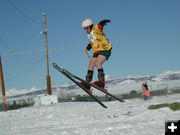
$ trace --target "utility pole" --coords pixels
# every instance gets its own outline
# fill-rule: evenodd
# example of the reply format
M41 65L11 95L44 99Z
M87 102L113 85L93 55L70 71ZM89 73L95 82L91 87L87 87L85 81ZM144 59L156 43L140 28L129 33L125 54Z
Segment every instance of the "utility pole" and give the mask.
M7 109L6 97L5 92L5 88L3 75L3 71L1 59L1 53L0 55L0 79L2 94L2 99L3 111L6 111Z
M51 87L51 81L49 69L49 64L48 49L48 41L47 34L47 30L46 26L47 26L46 22L46 18L47 14L46 13L42 13L42 14L44 18L44 27L43 34L45 38L45 42L46 52L46 62L47 74L46 78L47 84L47 94L50 95L52 94Z

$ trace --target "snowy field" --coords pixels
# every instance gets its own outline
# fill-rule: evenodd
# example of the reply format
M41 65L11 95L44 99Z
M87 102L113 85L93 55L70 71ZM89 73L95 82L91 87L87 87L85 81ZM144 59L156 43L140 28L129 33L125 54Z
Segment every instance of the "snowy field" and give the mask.
M154 97L148 101L143 101L139 99L127 100L124 104L117 101L109 102L103 102L109 107L106 109L102 108L98 103L94 102L75 102L59 103L55 105L43 107L33 107L10 111L4 112L0 112L0 135L165 135L165 120L180 120L180 111L173 112L168 108L163 108L156 110L148 110L147 107L152 104L158 104L167 102L170 103L177 101L180 102L180 94L175 95L158 97Z

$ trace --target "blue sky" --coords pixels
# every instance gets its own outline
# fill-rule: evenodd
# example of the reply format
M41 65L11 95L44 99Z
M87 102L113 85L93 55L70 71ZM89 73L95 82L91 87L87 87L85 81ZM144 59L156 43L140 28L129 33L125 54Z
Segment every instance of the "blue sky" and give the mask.
M180 56L180 0L113 0L109 1L99 0L93 0L89 1L83 0L26 0L0 0L0 50L2 57L5 85L6 89L18 88L16 89L30 88L34 86L41 88L46 87L45 47L44 38L40 33L43 29L43 19L42 12L47 12L47 23L49 51L50 73L53 87L70 82L52 67L51 63L54 62L58 63L61 67L66 68L77 75L83 78L87 71L88 60L84 52L84 48L88 42L85 31L82 29L81 24L82 20L87 17L91 18L95 24L104 19L110 19L112 22L105 27L104 31L113 45L112 55L108 61L104 64L104 69L106 74L121 78L127 75L155 75L168 70L180 70L180 64L179 60ZM94 79L98 75L95 70Z

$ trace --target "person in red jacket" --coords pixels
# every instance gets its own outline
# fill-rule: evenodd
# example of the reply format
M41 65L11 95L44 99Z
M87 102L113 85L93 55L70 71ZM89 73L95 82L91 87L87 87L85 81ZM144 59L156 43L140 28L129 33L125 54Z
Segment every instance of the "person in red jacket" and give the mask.
M87 82L91 82L93 78L94 67L96 67L98 72L98 81L95 82L98 86L104 88L105 86L105 76L103 66L104 62L108 60L111 54L112 46L108 39L105 35L103 31L104 26L111 21L107 19L105 20L100 21L97 25L94 25L92 20L88 18L84 20L83 19L82 26L87 34L87 37L89 41L89 43L85 49L86 55L90 58L89 52L92 48L93 52L93 55L89 63L86 79Z
M145 102L148 98L149 100L150 95L150 91L148 87L147 82L146 82L142 84L142 97L143 95Z

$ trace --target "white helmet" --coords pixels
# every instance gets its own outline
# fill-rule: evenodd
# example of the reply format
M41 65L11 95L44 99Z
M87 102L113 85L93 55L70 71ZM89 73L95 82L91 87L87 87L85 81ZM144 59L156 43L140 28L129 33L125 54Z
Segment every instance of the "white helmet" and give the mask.
M83 29L85 27L91 26L93 23L93 21L91 19L87 18L84 20L83 20L82 25Z

